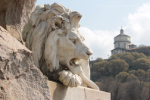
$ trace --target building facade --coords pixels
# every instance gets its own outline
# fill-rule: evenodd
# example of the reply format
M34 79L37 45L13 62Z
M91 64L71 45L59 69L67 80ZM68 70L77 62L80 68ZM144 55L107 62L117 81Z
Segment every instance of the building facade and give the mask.
M133 44L129 44L129 49L136 48L137 48L137 46Z
M125 34L124 35L124 31L121 27L120 34L115 37L114 38L114 49L110 51L112 52L111 53L112 55L118 53L122 53L126 52L126 50L130 48L130 49L135 47L136 45L133 46L133 44L131 47L130 42L131 44L130 36L129 36Z

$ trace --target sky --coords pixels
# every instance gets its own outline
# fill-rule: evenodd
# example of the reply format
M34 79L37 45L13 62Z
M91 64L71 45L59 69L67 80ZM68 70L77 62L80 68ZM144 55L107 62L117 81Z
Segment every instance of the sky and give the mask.
M85 43L92 49L93 53L92 57L91 55L91 60L93 60L99 57L100 58L107 59L110 55L111 57L111 50L114 49L114 37L120 33L121 26L124 30L124 33L130 36L131 38L131 43L132 43L138 46L139 45L143 44L149 46L150 44L150 38L149 40L150 34L150 1L148 0L37 0L36 5L45 4L52 4L55 2L59 3L63 5L67 8L74 10L72 11L77 11L81 13L82 17L80 21L81 26L79 29L80 33L85 37Z

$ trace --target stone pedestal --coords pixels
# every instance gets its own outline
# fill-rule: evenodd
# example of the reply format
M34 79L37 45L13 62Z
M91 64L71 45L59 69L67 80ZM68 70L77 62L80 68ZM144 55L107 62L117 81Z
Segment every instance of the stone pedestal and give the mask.
M96 90L88 88L83 87L79 87L73 88L67 87L61 84L56 83L51 81L49 81L49 85L51 97L51 100L111 100L111 94L106 92Z

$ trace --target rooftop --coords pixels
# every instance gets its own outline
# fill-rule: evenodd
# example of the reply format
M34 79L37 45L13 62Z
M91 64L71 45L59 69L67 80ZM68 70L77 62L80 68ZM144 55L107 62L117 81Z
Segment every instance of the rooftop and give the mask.
M131 44L128 45L131 46L135 46L137 45Z
M144 48L150 48L150 46L142 46L144 47L140 47L128 49L126 50L134 50Z
M131 37L129 36L125 34L124 35L124 30L122 28L121 26L120 33L120 34L115 37L126 36Z

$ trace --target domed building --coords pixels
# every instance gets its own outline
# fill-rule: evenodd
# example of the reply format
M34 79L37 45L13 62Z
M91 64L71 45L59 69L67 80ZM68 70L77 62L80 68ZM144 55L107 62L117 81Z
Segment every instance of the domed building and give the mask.
M124 53L128 48L129 50L130 42L131 44L130 36L129 36L125 34L124 35L124 31L121 27L120 34L115 37L114 38L114 48L115 49L111 50L111 53L112 55L118 53Z

